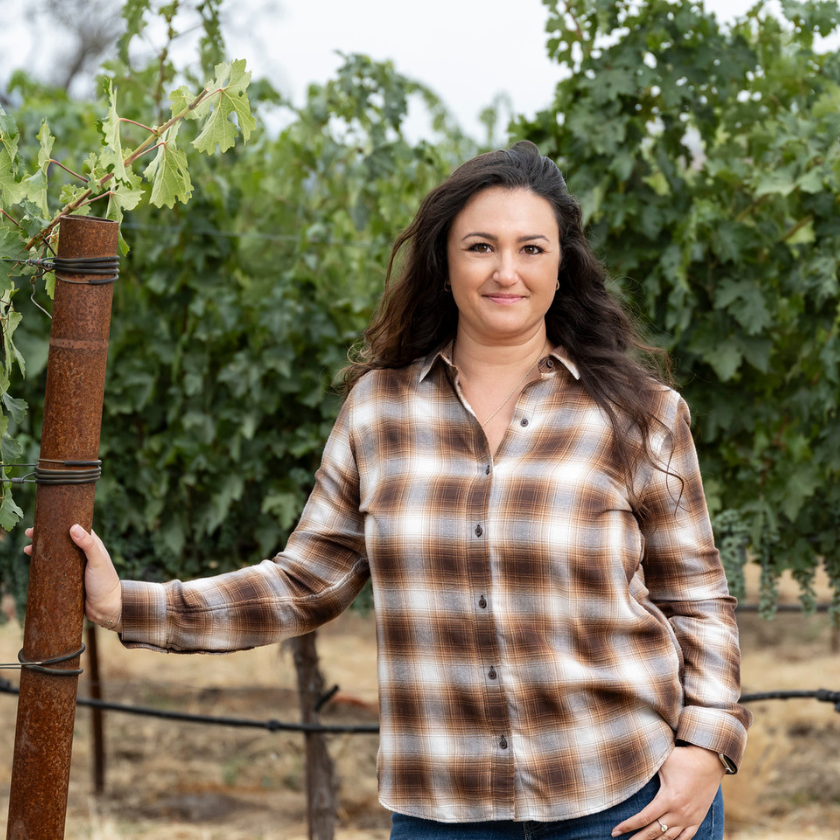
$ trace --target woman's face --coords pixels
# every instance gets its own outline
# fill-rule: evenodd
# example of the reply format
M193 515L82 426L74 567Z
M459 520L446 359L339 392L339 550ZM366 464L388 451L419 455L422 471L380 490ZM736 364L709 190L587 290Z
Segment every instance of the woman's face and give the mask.
M524 188L510 189L492 187L475 194L456 217L449 232L447 247L448 268L452 294L459 312L458 337L466 335L482 344L515 344L533 337L536 332L544 329L544 317L554 298L561 256L558 225L552 208L547 200Z

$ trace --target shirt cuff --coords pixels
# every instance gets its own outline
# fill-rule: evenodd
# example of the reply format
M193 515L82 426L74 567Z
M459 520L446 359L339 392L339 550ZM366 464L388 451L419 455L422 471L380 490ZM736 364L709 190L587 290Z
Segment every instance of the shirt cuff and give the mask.
M119 635L124 646L130 648L142 647L164 652L168 651L166 635L166 604L165 589L162 584L133 581L121 581L122 597L122 629Z
M705 748L717 753L721 753L731 759L737 770L740 766L746 745L747 731L741 722L728 712L718 709L695 706L687 706L681 713L676 736L676 740Z

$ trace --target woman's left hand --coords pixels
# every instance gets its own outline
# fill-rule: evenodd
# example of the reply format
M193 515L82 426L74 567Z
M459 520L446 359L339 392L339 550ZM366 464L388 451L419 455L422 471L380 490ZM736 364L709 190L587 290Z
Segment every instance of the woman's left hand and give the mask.
M717 754L697 746L676 747L659 770L661 787L656 796L643 810L616 826L612 833L614 837L642 829L627 840L690 840L698 830L714 799L725 771Z

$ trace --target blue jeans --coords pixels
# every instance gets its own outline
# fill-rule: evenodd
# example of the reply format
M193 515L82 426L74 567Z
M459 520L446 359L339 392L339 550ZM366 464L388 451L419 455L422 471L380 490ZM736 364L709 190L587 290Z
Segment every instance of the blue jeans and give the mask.
M599 813L571 819L551 822L534 822L494 821L459 823L442 823L393 813L390 840L612 840L611 832L617 824L639 812L653 799L659 789L659 779L656 775L645 787L625 801ZM720 788L706 816L693 840L722 840L724 828L723 800ZM630 838L634 831L619 836Z

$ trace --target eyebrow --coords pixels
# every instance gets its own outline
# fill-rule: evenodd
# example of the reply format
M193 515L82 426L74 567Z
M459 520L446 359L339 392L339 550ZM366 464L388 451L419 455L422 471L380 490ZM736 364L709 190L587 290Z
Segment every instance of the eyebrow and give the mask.
M488 239L495 242L498 241L498 237L492 234L484 232L470 232L461 239L463 241L471 237L479 237ZM549 238L540 234L536 234L532 235L528 235L517 237L517 243L540 239L550 242Z

